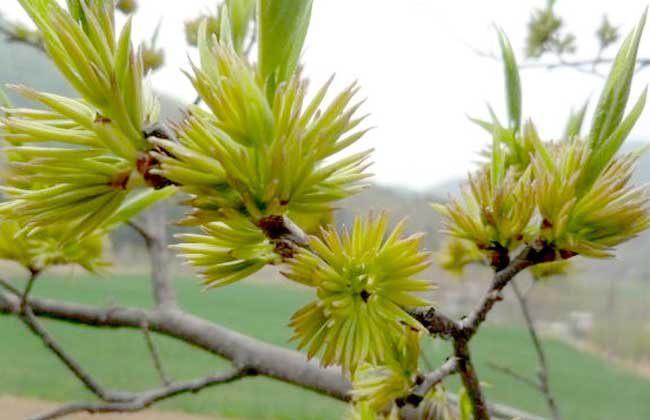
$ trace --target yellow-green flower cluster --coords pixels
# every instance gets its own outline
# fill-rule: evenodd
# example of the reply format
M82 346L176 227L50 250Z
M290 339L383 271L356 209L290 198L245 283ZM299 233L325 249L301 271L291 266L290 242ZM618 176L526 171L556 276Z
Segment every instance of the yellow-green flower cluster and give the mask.
M385 361L379 365L364 363L352 374L353 389L351 393L354 404L367 403L374 412L388 412L399 399L404 399L415 386L420 352L420 339L422 334L418 331L407 329L393 341L394 348L389 354Z
M553 244L561 251L599 258L610 256L613 247L635 236L650 226L650 220L647 213L648 191L643 187L632 187L630 180L638 154L630 154L620 157L614 158L597 178L591 186L585 188L581 182L589 167L588 163L590 149L587 143L576 141L564 143L548 150L550 161L545 164L543 158L536 158L534 165L537 179L536 188L536 201L543 221L540 231L540 237ZM556 162L552 167L549 162Z
M203 226L213 223L229 226L241 224L241 218L248 219L249 228L258 230L247 246L260 251L260 255L246 254L248 259L232 264L243 271L226 279L240 278L269 262L276 262L277 258L266 252L274 238L262 228L268 218L282 217L311 225L328 217L335 202L360 190L362 181L370 175L365 173L369 151L340 157L339 153L356 142L366 132L357 128L364 118L355 116L361 103L353 102L358 89L355 83L325 104L331 80L310 97L307 83L296 70L298 54L286 54L281 44L292 51L301 49L311 8L311 1L302 0L298 2L259 2L258 22L261 28L257 66L251 65L236 46L230 8L221 9L219 37L209 35L208 23L204 21L199 30L198 39L201 67L195 68L190 78L208 109L197 106L191 107L185 120L176 127L177 140L153 139L160 151L155 155L162 167L151 171L178 184L191 197L186 203L193 209L185 224ZM283 40L277 45L266 38L280 36L267 28L283 22ZM222 281L222 277L207 275L206 280L216 285ZM203 267L207 266L207 255L190 259L204 261ZM229 246L234 251L243 245L236 241ZM225 264L231 261L214 260L214 264ZM228 248L228 243L220 242L222 247Z
M357 217L351 232L345 230L341 236L332 227L322 232L322 239L314 238L310 241L311 250L303 250L296 255L286 276L293 280L316 289L318 298L301 309L292 317L291 324L300 348L307 348L309 358L319 354L324 365L339 364L347 371L353 371L365 361L373 365L380 365L394 359L394 343L410 329L421 330L420 324L408 315L405 309L427 305L428 301L417 294L431 289L431 284L415 277L429 265L428 255L419 250L420 235L401 238L405 226L402 222L387 236L388 217L382 215L364 220Z
M202 49L203 70L195 69L194 84L211 111L207 112L197 107L192 108L188 117L178 128L179 143L163 140L155 142L168 153L159 155L162 166L161 174L182 185L184 190L197 198L190 203L202 213L207 213L206 221L216 216L214 211L224 208L242 209L256 221L268 214L280 214L290 211L297 213L322 213L331 209L331 203L359 190L359 182L368 176L363 173L369 152L364 152L337 160L330 160L333 156L358 140L364 131L353 131L361 120L353 118L358 105L349 106L358 89L354 85L344 91L327 108L321 106L330 83L319 90L311 101L306 102L307 84L296 75L277 89L272 103L267 100L256 72L230 46L217 43Z
M40 229L54 224L65 230L64 237L81 237L90 233L116 212L133 188L147 186L147 181L137 169L144 152L151 148L143 133L146 128L157 121L159 105L144 82L141 55L134 52L130 44L130 21L117 38L114 29L114 2L69 0L67 11L52 0L20 0L23 6L39 28L48 54L61 72L83 98L75 99L35 91L21 86L15 87L19 94L44 106L45 110L13 108L4 109L6 116L0 120L3 138L9 143L10 167L5 192L11 200L1 206L6 217L14 218L27 229Z
M249 276L268 264L280 262L280 258L274 251L274 244L264 235L262 231L247 218L233 210L223 210L226 216L220 221L211 222L201 225L202 234L182 234L177 236L181 243L173 246L191 264L202 269L201 275L206 286L224 286Z
M102 259L107 240L103 231L96 231L77 241L72 241L61 244L58 239L61 233L56 227L46 228L33 235L27 235L25 230L21 229L16 221L7 220L0 222L0 259L13 261L28 269L40 271L49 266L65 264L77 264L89 271L94 272L109 264Z
M580 133L587 106L571 114L562 141L546 142L541 140L532 122L527 122L521 129L521 90L517 67L511 48L504 35L500 34L506 79L509 125L505 129L493 114L492 123L474 120L493 134L492 150L485 154L489 160L470 180L463 194L463 201L451 200L448 204L435 206L446 218L446 231L452 235L470 242L493 258L495 251L501 259L491 261L494 267L501 268L508 259L508 252L525 242L541 243L553 249L558 260L578 255L600 258L611 255L613 247L632 238L649 227L647 190L643 187L633 187L630 182L635 163L641 152L618 157L618 151L642 112L646 98L645 91L634 106L625 114L639 43L646 16L623 43L596 108L589 135L582 137ZM442 262L454 268L464 259L455 257Z
M493 177L493 168L484 168L474 176L470 175L468 185L463 188L463 201L453 199L446 205L435 204L434 208L446 218L445 231L450 235L473 242L479 249L486 250L497 248L512 249L521 244L526 230L532 218L535 209L533 191L530 187L532 182L530 170L518 175L516 170L508 170L505 175Z
M442 245L439 251L435 255L435 260L440 267L456 275L460 275L466 266L473 263L482 263L485 256L472 241L457 238L452 236L447 239Z

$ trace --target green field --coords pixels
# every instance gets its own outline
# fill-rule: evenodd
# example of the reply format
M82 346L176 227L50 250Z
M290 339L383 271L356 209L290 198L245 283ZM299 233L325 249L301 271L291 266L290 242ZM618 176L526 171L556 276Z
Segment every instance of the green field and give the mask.
M610 366L594 356L580 353L559 342L546 341L553 386L566 419L605 420L645 420L650 418L650 382ZM198 315L274 343L286 346L290 332L286 325L290 314L310 297L309 293L299 290L256 283L245 283L203 293L194 281L181 279L177 282L180 304ZM191 395L179 397L157 406L163 408L243 418L306 419L341 419L346 408L344 404L292 386L257 377ZM157 385L157 376L148 356L142 335L130 330L102 330L68 325L53 321L44 321L47 327L105 386L138 390ZM91 397L18 321L12 317L0 316L0 393L59 400L82 399ZM491 361L506 365L531 375L534 370L534 359L525 330L490 326L482 329L472 345L481 379L490 385L488 398L545 415L545 406L540 396L526 386L491 370L485 363ZM151 305L148 283L142 275L121 275L113 277L93 278L85 276L74 278L51 277L42 279L35 288L34 295L99 304ZM188 379L226 365L212 355L165 337L156 336L163 360L172 376L177 379ZM434 343L429 346L431 360L442 358L446 350L444 343ZM449 389L457 390L459 382L449 381Z

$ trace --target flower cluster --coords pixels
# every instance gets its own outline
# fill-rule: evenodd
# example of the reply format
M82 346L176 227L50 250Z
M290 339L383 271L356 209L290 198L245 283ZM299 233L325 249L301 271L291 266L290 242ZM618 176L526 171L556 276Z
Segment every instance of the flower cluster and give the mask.
M91 272L95 272L109 264L102 258L106 245L105 232L97 231L77 241L72 241L62 244L57 240L61 233L55 228L46 228L33 235L27 235L17 222L12 220L0 221L0 259L16 262L25 268L36 271L40 271L49 266L64 264L76 264Z
M649 227L647 190L643 187L634 187L630 182L635 163L641 152L618 156L618 151L643 110L646 96L645 91L628 113L624 114L636 61L636 55L645 17L627 38L622 46L595 111L591 129L587 137L580 134L587 106L570 115L565 134L560 141L543 142L531 120L521 127L521 89L517 67L511 48L504 35L500 34L505 69L509 118L509 126L503 127L493 114L492 122L474 120L493 134L492 150L484 154L489 160L475 174L470 176L461 201L455 200L434 207L445 216L447 233L466 241L484 252L493 267L500 269L508 259L508 253L523 243L541 243L553 249L557 261L577 255L600 258L611 255L613 247L630 239ZM445 261L454 269L462 260L457 257Z
M39 92L20 86L14 87L21 95L42 105L45 109L8 108L0 122L3 138L11 145L6 152L10 155L9 170L4 191L11 200L0 206L4 215L17 221L28 230L36 230L56 224L65 238L77 238L90 234L117 211L133 189L150 186L146 175L139 164L151 146L146 139L145 130L157 121L160 106L143 80L143 67L141 55L133 50L130 43L131 24L127 23L118 38L114 30L114 2L71 0L67 11L52 0L20 1L39 29L46 49L55 65L83 98L75 99Z
M366 404L375 412L387 412L395 405L397 400L406 396L417 382L418 368L418 360L420 353L420 346L421 332L413 330L407 330L393 341L393 349L382 363L378 365L366 364L361 365L352 375L353 388L351 395L355 404Z
M418 331L422 328L404 309L428 305L428 301L416 294L431 290L431 283L414 277L429 265L428 254L419 250L420 235L401 238L405 223L399 223L391 233L386 235L388 219L384 214L374 218L365 219L357 218L351 232L345 231L340 235L332 228L323 231L321 239L313 237L310 243L311 250L304 249L296 255L286 276L293 280L316 289L318 298L301 309L293 316L290 323L301 348L307 348L309 358L320 353L323 365L337 364L352 372L363 362L379 366L394 357L395 340L404 335L410 329Z
M298 56L304 39L311 1L299 2L302 6L285 10L278 3L261 1L258 22L260 33L257 65L251 65L235 44L230 8L221 8L219 37L209 34L208 22L204 21L197 32L201 67L195 67L190 78L208 109L197 106L191 107L185 120L176 126L177 139L152 139L159 149L155 156L162 166L151 171L179 185L191 197L186 202L193 210L184 223L201 226L205 232L212 232L211 226L241 226L243 220L247 220L246 250L260 252L238 252L243 245L241 241L226 242L233 236L229 235L216 237L223 252L238 255L230 260L210 259L207 249L192 244L192 253L184 244L178 247L201 267L217 264L240 268L238 274L230 273L227 279L241 278L278 259L268 252L274 239L263 227L268 218L282 217L308 224L326 219L331 212L333 203L358 191L368 176L365 172L369 151L340 157L340 153L360 139L365 131L357 128L364 118L355 116L361 102L353 102L359 87L353 84L326 104L331 79L308 100L308 84L296 69ZM269 29L283 22L287 23L284 39L278 39L278 33ZM222 279L221 275L210 275L205 272L206 281L218 285ZM206 236L201 236L205 242L215 244Z

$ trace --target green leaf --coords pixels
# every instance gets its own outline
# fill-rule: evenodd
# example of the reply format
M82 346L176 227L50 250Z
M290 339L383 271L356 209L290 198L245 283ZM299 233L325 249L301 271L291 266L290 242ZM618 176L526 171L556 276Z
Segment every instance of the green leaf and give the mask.
M589 138L590 143L593 149L597 149L616 129L622 119L629 96L632 78L636 67L637 53L647 14L647 9L643 14L638 25L628 36L623 43L616 57L595 111Z
M241 53L243 49L243 45L247 35L255 9L256 0L227 0L226 4L229 11L229 15L231 28L231 33L234 47L237 52Z
M312 6L312 0L260 0L259 4L258 19L259 36L258 59L260 71L266 86L267 97L272 98L277 86L291 77L296 70L309 24Z
M611 135L606 139L598 149L594 151L592 156L590 157L589 166L583 187L591 185L604 169L619 150L640 116L645 106L647 94L647 88L646 88L630 112Z
M491 176L491 185L494 192L505 177L505 169L506 157L502 147L499 138L499 133L495 129L493 136L492 149Z
M143 191L128 198L110 218L104 225L108 227L112 227L118 224L127 222L147 208L162 200L169 198L177 192L176 186L169 186L158 190L148 189Z
M504 73L506 81L506 86L507 102L510 126L515 132L519 129L521 122L522 98L520 78L517 63L510 43L506 35L502 30L497 28L504 67Z
M564 138L567 139L580 135L580 133L588 105L588 101L586 101L584 105L579 109L575 112L572 110L568 119L564 134Z

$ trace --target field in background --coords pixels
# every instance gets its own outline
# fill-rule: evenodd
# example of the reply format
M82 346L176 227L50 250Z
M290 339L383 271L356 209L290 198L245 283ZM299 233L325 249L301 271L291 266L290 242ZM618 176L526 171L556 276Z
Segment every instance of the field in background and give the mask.
M559 342L551 340L546 342L551 370L552 383L565 418L590 420L611 419L641 420L650 418L650 382L631 373L609 366L601 359L575 350ZM181 306L201 316L276 344L288 346L289 330L286 325L291 313L312 296L306 291L254 283L244 283L204 293L194 280L178 279L177 286ZM347 408L343 404L302 389L262 378L249 378L234 384L171 400L157 407L170 409L243 418L306 419L340 419ZM102 330L68 325L52 321L44 321L47 327L75 357L108 387L121 387L136 390L157 385L157 376L148 356L142 335L132 330ZM0 393L65 401L72 399L90 398L88 394L16 319L0 315ZM473 345L480 377L488 385L488 398L545 415L545 406L539 395L524 385L489 368L488 361L507 365L522 373L534 375L534 357L525 331L517 328L489 326L481 330ZM115 304L152 306L145 275L117 275L97 278L85 276L44 278L36 285L34 295L105 305ZM214 356L163 337L155 336L164 362L173 378L185 379L227 366ZM427 344L430 359L437 362L447 353L444 343ZM451 391L459 389L458 381L449 381Z

